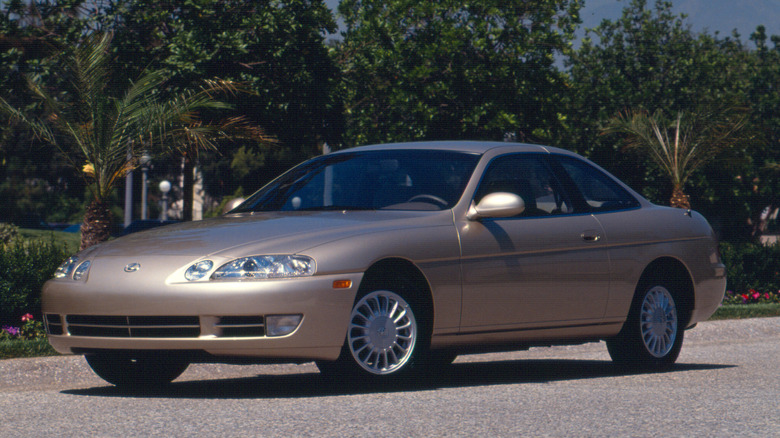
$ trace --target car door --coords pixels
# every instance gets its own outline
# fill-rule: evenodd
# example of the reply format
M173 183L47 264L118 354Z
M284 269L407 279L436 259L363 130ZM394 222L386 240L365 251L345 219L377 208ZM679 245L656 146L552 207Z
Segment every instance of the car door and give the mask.
M458 224L462 248L463 290L461 332L509 330L526 326L568 326L593 322L603 317L609 294L610 270L608 254L601 225L591 214L579 211L552 171L547 156L543 154L520 153L496 157L487 167L474 197L475 204L488 193L507 192L517 194L524 200L525 210L518 216L506 218L484 218L476 221L461 217Z

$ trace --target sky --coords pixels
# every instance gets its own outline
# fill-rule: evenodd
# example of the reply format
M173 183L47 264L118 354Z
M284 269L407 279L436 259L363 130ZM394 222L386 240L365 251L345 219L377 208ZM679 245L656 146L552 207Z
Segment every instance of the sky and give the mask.
M673 10L678 13L683 13L688 15L687 21L696 32L706 31L711 34L718 32L721 37L730 36L734 28L738 31L743 41L747 41L751 33L761 24L765 26L768 35L780 35L780 0L672 0ZM585 6L580 13L583 21L582 28L592 28L598 25L604 18L613 19L618 18L630 0L585 0ZM327 6L335 10L340 0L324 0ZM655 0L648 0L648 4L652 5Z
M693 30L699 32L706 31L711 34L719 32L720 36L731 36L732 31L736 28L742 39L746 41L755 30L758 25L764 25L768 35L780 35L780 0L672 0L673 12L688 14L687 21ZM585 6L581 12L584 28L592 28L598 25L603 18L614 19L620 17L623 9L630 0L585 0ZM648 0L648 4L653 4L655 0Z

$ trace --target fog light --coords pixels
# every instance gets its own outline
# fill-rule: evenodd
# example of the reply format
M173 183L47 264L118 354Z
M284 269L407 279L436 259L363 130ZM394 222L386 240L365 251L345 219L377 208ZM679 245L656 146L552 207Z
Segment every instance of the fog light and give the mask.
M267 336L272 337L288 335L296 330L302 319L302 315L275 315L266 317L266 332Z

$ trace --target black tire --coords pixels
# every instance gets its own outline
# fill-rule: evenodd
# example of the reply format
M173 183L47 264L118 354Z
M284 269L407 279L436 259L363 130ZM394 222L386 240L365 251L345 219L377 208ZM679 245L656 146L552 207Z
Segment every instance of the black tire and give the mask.
M653 279L640 283L627 319L620 333L615 337L607 340L607 347L611 358L616 364L634 369L663 369L672 366L680 354L684 336L682 313L679 305L683 302L677 287L667 281Z
M184 358L168 357L158 354L146 354L102 353L86 355L85 358L92 369L99 377L112 384L122 387L152 387L166 385L178 377L185 371L189 364Z
M355 301L350 317L348 332L340 357L334 362L321 361L315 362L322 373L332 377L360 377L378 380L390 380L400 376L406 376L420 369L428 356L430 337L429 318L426 306L412 290L411 284L403 282L391 282L393 284L371 285L359 293Z

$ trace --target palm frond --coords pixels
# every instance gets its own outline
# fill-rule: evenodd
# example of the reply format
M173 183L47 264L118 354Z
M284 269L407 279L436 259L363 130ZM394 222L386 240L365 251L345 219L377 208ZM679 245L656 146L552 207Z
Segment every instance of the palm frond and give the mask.
M619 114L610 120L603 132L624 134L623 144L630 149L641 149L648 153L653 161L667 174L674 180L678 180L679 174L678 169L675 165L675 159L672 146L668 138L668 132L660 127L656 117L650 115L645 111L628 111Z
M96 117L100 105L100 101L105 99L110 75L109 62L109 49L112 37L108 32L104 34L94 34L88 37L83 44L77 46L71 56L66 57L66 70L69 74L73 89L77 97L74 103L77 116L83 120Z
M216 150L218 139L249 139L260 142L272 142L276 140L241 116L213 122L206 122L201 119L200 113L232 109L231 105L216 99L221 94L244 93L244 85L230 81L218 80L208 80L196 91L186 91L163 101L150 103L144 107L148 110L146 114L148 126L153 127L154 136L161 151L166 152L177 150L181 152L187 151L187 155L197 155L197 150Z
M609 120L602 132L624 134L623 140L625 147L646 152L650 157L669 177L676 187L683 187L693 172L716 157L723 149L729 147L735 140L735 136L745 125L747 119L743 117L731 118L725 116L731 112L727 110L692 112L678 112L673 120L668 120L660 110L652 114L639 110L623 112Z
M241 117L213 122L202 121L200 114L230 109L230 105L220 100L218 96L228 96L248 92L243 84L216 79L206 81L196 90L187 91L163 100L160 92L168 76L162 71L149 71L131 84L121 95L109 85L112 73L110 52L111 34L95 34L86 38L82 44L64 53L62 64L73 91L71 100L60 102L34 81L28 79L28 87L33 95L42 102L46 116L41 119L32 118L0 98L0 112L17 122L22 123L38 137L60 148L78 170L88 163L83 174L94 183L96 200L104 200L121 177L137 165L137 158L146 150L159 153L175 151L192 154L200 150L216 149L218 140L229 138L243 138L269 142L273 139Z
M0 114L2 114L9 118L12 123L18 123L22 124L33 133L36 138L47 142L51 144L55 144L55 137L49 125L38 120L29 118L21 111L14 107L4 99L0 97Z
M177 152L193 157L201 150L216 149L220 140L240 138L266 142L275 140L244 118L236 117L218 121L202 121L201 114L212 116L218 111L232 108L229 104L219 100L219 96L230 96L249 92L243 84L216 79L205 81L198 89L184 92L163 100L161 91L167 78L163 71L149 71L136 81L130 83L126 90L113 89L110 85L112 72L110 52L111 34L95 34L86 38L82 44L70 50L64 50L61 63L72 89L66 102L55 99L40 84L28 79L28 89L42 104L44 116L40 118L32 117L0 98L0 113L5 115L12 121L24 125L37 137L59 148L94 189L95 201L89 211L108 210L106 200L119 180L138 165L138 159L144 151L162 153ZM82 236L82 249L86 242L94 243L86 231ZM89 230L90 217L97 218L101 215L85 216L85 227L81 230Z

